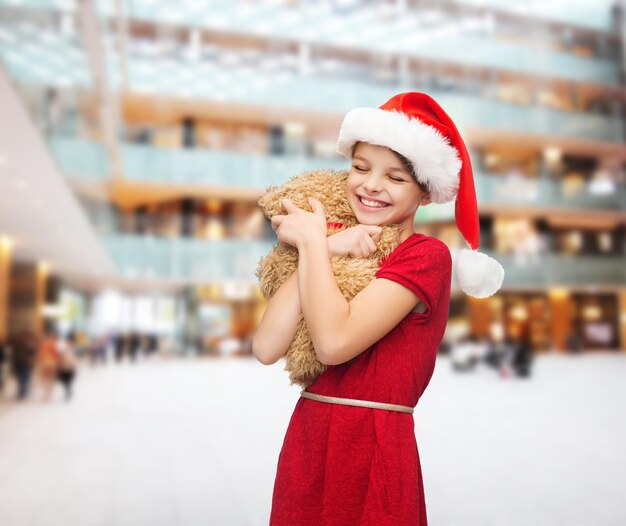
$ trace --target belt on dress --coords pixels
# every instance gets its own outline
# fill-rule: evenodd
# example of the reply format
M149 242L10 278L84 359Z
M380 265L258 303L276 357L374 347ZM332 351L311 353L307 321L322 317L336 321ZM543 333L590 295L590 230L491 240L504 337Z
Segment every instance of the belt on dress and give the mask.
M413 414L414 412L414 407L371 401L344 398L321 395L309 392L303 389L299 395L302 397L321 402L369 408L378 409Z

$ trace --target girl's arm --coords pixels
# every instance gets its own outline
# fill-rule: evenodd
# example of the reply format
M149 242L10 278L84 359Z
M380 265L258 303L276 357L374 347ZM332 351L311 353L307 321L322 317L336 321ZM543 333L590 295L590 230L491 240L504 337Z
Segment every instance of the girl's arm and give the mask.
M298 290L298 268L292 275L286 280L271 298L261 320L260 324L253 338L252 351L256 358L265 365L273 364L284 355L295 337L297 326L302 316Z
M360 292L348 303L341 293L334 278L323 239L313 238L299 244L299 257L298 287L303 315L311 336L318 360L324 365L336 365L348 361L372 345L395 327L412 309L421 300L416 294L398 283L384 279L375 279Z
M299 251L298 288L302 312L313 342L314 348L320 362L327 365L335 365L346 362L372 345L396 326L420 300L416 294L403 286L390 280L375 279L348 303L340 292L333 275L329 259L325 228L325 218L322 205L316 199L310 199L314 214L309 213L296 207L289 200L284 200L283 205L288 213L277 220L279 240L297 247Z
M261 363L268 365L275 363L284 355L294 339L297 327L302 317L298 287L298 269L293 273L278 290L270 300L253 339L252 352ZM381 228L373 226L358 225L327 237L328 256L346 256L350 255L365 257L376 251L376 242L380 238Z

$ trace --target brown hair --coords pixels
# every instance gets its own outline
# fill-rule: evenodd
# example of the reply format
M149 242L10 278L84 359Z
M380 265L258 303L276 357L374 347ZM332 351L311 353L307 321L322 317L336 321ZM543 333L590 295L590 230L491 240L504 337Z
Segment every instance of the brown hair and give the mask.
M419 187L422 192L426 194L430 194L428 186L418 180L415 171L414 167L411 161L406 157L401 154L390 148L389 149L398 159L409 174L415 180ZM357 147L362 141L357 141L352 145L351 152L351 157L353 157Z

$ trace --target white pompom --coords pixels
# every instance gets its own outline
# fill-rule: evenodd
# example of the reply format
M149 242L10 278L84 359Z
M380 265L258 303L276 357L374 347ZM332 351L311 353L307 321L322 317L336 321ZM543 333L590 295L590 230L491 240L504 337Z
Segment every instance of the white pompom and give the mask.
M500 263L487 255L473 250L465 249L460 251L457 259L456 272L457 281L461 289L467 294L473 297L480 298L485 298L491 296L500 289L504 278L504 270Z

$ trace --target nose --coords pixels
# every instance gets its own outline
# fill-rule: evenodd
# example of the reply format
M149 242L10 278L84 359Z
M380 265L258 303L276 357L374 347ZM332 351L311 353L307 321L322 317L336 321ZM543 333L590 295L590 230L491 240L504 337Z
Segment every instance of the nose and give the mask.
M363 187L366 192L370 193L374 193L380 191L380 179L377 177L372 175L366 179L363 183Z

